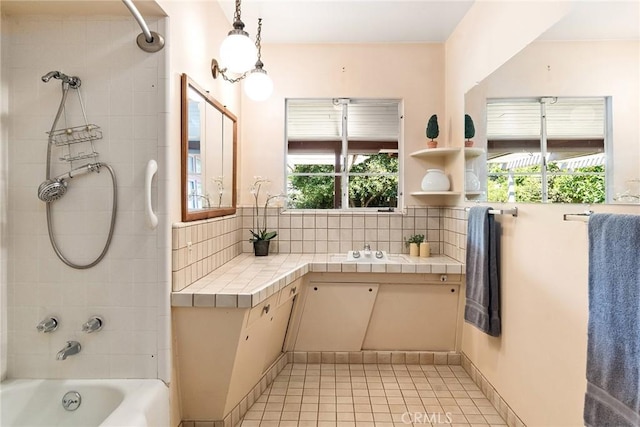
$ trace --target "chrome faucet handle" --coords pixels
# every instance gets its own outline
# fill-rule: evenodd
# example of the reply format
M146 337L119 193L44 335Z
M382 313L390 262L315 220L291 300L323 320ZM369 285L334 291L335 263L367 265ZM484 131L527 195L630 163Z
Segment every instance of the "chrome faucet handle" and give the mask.
M82 331L88 333L90 333L98 331L102 329L104 323L102 319L103 318L97 317L99 316L95 316L91 318L88 321L82 325Z
M359 253L361 252L356 250L352 252L352 255L354 259L360 258L361 254Z
M57 318L53 317L48 317L50 318L46 318L39 323L36 328L38 332L45 333L47 333L52 332L56 330L58 326L58 322Z
M381 259L385 256L384 255L383 251L379 250L377 252L376 250L375 256L377 259Z

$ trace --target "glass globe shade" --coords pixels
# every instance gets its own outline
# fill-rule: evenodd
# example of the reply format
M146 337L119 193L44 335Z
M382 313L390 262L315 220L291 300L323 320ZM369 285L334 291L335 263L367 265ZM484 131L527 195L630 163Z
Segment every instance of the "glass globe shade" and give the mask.
M245 80L244 87L246 95L251 99L255 101L262 101L267 99L271 94L273 90L273 83L266 71L260 68L252 70Z
M238 30L232 30L222 43L220 49L220 62L221 66L226 68L231 72L240 74L252 69L257 59L257 53L255 45L246 32Z

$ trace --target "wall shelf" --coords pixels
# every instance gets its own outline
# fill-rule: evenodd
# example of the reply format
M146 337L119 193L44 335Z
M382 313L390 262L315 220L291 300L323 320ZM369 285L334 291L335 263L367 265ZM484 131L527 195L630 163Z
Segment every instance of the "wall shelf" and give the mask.
M460 152L461 148L428 148L424 149L410 153L410 156L415 157L423 158L434 157L444 157L451 156L455 154Z
M416 192L411 192L410 195L415 196L458 196L462 193L454 191L453 191L420 191Z
M464 148L465 158L473 158L478 157L484 154L485 150L483 148L469 147Z

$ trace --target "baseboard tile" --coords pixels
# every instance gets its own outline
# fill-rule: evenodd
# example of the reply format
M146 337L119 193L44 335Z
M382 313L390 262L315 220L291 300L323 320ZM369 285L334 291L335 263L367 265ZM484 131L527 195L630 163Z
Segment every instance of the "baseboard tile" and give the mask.
M526 427L525 423L519 418L515 412L507 403L491 383L486 378L482 373L471 361L466 354L462 353L461 355L461 364L463 368L487 398L494 406L500 415L507 423L508 427Z

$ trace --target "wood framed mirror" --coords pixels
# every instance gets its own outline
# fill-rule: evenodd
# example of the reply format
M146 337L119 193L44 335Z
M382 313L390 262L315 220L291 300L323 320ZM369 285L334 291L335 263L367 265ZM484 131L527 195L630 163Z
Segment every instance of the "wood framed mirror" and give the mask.
M228 110L186 74L182 74L181 81L182 98L181 113L181 167L182 221L186 222L234 214L236 210L237 196L237 117Z

